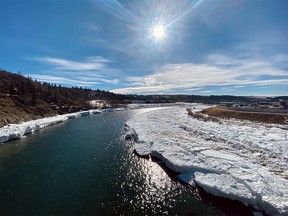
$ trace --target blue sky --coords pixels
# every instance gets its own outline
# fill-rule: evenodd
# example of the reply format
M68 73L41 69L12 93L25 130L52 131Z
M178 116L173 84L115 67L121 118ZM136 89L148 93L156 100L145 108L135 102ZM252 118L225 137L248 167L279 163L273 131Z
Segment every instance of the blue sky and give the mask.
M288 95L288 0L158 0L40 0L0 0L0 68L34 78L39 81L55 83L64 86L83 86L88 88L109 90L118 93L141 94L188 94L211 95L254 95L259 96Z

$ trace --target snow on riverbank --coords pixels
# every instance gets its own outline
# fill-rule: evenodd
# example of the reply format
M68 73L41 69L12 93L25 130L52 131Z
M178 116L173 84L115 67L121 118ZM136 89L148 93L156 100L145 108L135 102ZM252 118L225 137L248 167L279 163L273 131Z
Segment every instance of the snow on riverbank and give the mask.
M69 119L74 119L83 116L88 116L94 114L105 112L109 112L129 110L142 108L146 108L166 106L172 106L169 104L131 104L126 108L116 108L98 109L94 109L86 111L83 111L50 117L25 122L18 124L10 124L0 128L0 144L14 139L18 139L24 137L25 134L29 134L39 130L42 128L65 121Z
M88 111L84 111L73 113L51 117L44 118L25 122L18 124L10 124L1 128L0 129L0 143L3 143L13 139L18 139L23 137L24 135L32 133L41 129L48 126L63 122L69 119L73 119L77 118L81 116L85 116L102 112L102 110L90 110Z
M201 187L208 192L215 195L241 201L246 205L250 205L271 215L288 215L288 142L287 138L288 128L279 125L264 125L264 124L233 120L221 120L218 122L204 121L188 116L186 107L159 108L145 112L139 113L126 123L137 131L138 142L134 144L136 152L142 156L150 154L164 161L168 167L181 173L178 178L187 182L187 183ZM201 105L190 105L194 112L208 107Z

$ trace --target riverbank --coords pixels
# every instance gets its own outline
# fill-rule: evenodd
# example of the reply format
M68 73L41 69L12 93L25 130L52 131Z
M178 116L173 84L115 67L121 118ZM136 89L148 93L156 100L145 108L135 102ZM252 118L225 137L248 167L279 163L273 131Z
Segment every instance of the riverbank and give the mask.
M12 124L16 124L20 122L24 122L38 119L43 118L55 116L58 115L56 111L51 109L46 105L48 104L38 104L37 106L33 107L26 106L20 103L17 103L16 99L12 99L8 97L6 97L0 94L0 128L6 126L4 125Z
M257 122L267 123L274 124L288 124L288 114L286 113L277 113L259 112L261 111L254 112L250 111L238 110L229 109L222 107L211 107L201 111L202 114L206 114L210 116L223 118L228 119L235 118L233 119L247 120Z
M121 109L102 109L104 110L94 109L96 110L91 110L72 113L68 114L60 115L44 118L42 118L25 122L18 124L10 124L0 128L0 143L8 142L9 141L15 139L19 139L25 137L26 134L30 134L43 128L56 124L66 121L70 119L74 119L82 116L86 116L99 113L118 110L123 110Z
M143 113L134 117L127 122L130 127L135 129L139 141L134 144L135 151L142 156L151 155L161 160L171 169L182 174L177 177L195 187L203 188L205 191L214 195L240 201L245 205L251 206L257 211L264 212L269 215L286 215L288 212L288 164L287 129L282 126L284 125L255 123L246 121L229 120L220 118L218 121L207 121L189 116L186 110L187 106L162 109L156 109L152 111ZM196 104L191 106L195 112L199 112L210 107Z
M0 127L0 143L8 142L9 141L15 139L19 139L25 137L26 134L30 134L43 128L66 121L70 119L74 119L82 116L86 116L99 113L108 112L128 110L144 108L151 108L167 106L171 106L171 104L167 105L167 104L132 104L124 108L116 108L96 109L92 109L90 110L71 113L60 115L55 115L50 117L40 118L33 120L22 122L18 124L8 124L2 127ZM15 118L19 117L16 116Z

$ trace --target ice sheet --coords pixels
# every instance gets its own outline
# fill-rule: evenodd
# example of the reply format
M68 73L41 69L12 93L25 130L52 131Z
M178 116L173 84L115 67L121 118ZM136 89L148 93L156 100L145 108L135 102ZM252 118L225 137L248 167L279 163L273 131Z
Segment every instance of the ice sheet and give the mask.
M271 215L288 214L288 142L287 138L288 126L271 125L234 120L221 120L218 122L204 121L188 116L186 109L188 107L194 111L198 111L208 107L208 106L197 104L151 110L134 115L127 123L130 127L135 129L139 140L135 145L135 149L139 155L152 155L164 161L168 167L180 173L179 178L192 185L197 185L212 194L240 201L246 205L250 205Z

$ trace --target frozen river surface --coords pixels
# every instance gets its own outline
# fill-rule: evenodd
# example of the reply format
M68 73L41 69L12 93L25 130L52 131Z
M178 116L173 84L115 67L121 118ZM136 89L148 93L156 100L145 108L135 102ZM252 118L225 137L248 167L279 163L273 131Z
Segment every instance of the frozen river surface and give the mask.
M193 104L167 108L155 108L147 109L130 119L127 123L131 128L134 128L137 134L137 141L134 145L136 152L142 156L149 155L155 156L165 162L167 166L177 172L181 173L178 178L194 186L202 188L209 193L218 196L241 201L243 204L251 206L257 211L264 212L270 215L288 215L288 141L287 136L288 130L288 126L272 125L267 125L242 121L232 120L207 121L191 117L187 113L187 108L191 108L195 112L200 111L208 106Z

